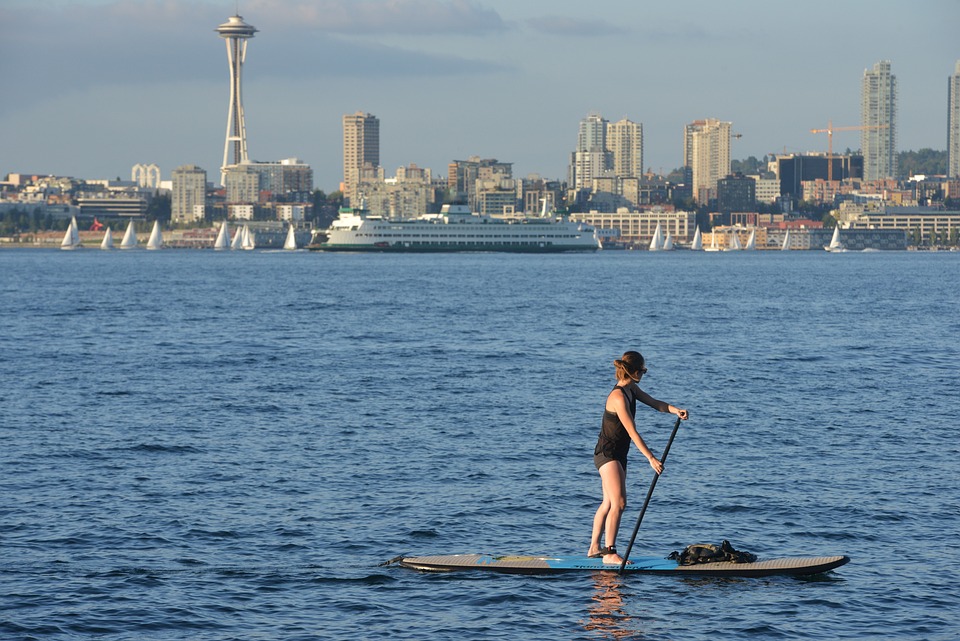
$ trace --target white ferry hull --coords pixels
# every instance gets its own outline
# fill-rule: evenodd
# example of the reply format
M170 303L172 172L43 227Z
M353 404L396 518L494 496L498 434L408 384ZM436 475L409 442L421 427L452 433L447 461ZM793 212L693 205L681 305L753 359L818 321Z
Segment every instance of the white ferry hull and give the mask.
M547 219L530 219L509 222L476 216L461 216L453 221L442 218L391 221L374 217L369 218L348 214L337 221L327 232L327 240L311 248L323 251L429 253L470 252L550 253L595 251L601 248L593 226L566 221Z
M580 245L556 245L548 242L527 244L523 243L512 244L507 242L501 243L452 243L423 244L398 242L391 244L386 243L364 244L340 244L328 242L314 247L319 251L363 252L435 253L466 252L498 252L521 253L554 253L596 251L600 247L592 246L587 247Z

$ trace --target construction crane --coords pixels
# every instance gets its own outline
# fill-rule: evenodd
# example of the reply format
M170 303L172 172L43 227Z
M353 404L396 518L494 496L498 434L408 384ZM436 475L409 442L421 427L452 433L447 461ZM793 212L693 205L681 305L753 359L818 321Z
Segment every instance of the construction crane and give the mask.
M832 169L833 165L832 143L833 131L845 131L864 130L888 128L887 124L873 126L869 125L836 127L832 127L832 121L828 121L828 126L824 129L811 129L810 133L827 133L828 137L828 182L832 182Z

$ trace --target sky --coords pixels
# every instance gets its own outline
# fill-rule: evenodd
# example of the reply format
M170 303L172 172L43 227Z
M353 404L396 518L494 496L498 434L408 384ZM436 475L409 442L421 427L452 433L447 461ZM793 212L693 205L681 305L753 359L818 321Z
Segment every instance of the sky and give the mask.
M612 121L626 118L643 124L645 166L662 173L681 166L683 125L711 117L733 122L732 158L827 150L826 134L812 134L809 129L860 125L860 88L864 70L889 59L898 82L898 149L946 149L946 83L960 57L960 1L806 0L669 0L229 0L0 0L0 177L12 172L129 179L133 164L158 164L165 180L176 166L197 164L218 183L226 128L229 82L225 43L213 30L236 12L259 30L250 42L242 75L249 157L262 162L296 157L313 166L315 187L330 192L342 181L342 115L363 111L380 119L381 163L388 177L411 163L445 176L449 161L477 156L513 163L514 175L565 179L580 120L594 112ZM858 131L835 131L833 150L859 149Z

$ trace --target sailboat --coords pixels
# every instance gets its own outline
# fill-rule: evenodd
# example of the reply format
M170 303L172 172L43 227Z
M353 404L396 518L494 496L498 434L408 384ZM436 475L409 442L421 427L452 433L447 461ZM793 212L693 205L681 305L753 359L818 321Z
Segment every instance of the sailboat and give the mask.
M781 248L781 250L786 250L790 249L790 230L787 228Z
M297 250L297 245L294 227L292 222L289 227L285 242L283 248L286 250Z
M246 223L242 228L241 241L240 247L245 250L251 250L255 249L255 234L250 231L249 227Z
M105 250L109 250L114 248L114 243L113 241L111 227L107 225L105 232L102 242L101 241L100 249Z
M710 245L706 248L704 248L704 251L712 252L716 252L721 251L716 242L717 234L715 230L711 232L711 241Z
M227 220L224 220L214 244L214 250L225 250L230 248L230 240Z
M70 250L80 247L79 231L75 217L72 217L71 222L67 230L61 243L61 249Z
M743 248L745 250L756 250L756 234L754 229L752 229L750 235L746 244Z
M135 223L131 220L128 224L123 238L120 245L120 249L129 249L137 247L137 240L136 236Z
M663 249L663 236L661 228L661 224L658 222L657 226L649 245L649 251L658 251Z
M695 234L690 248L692 250L699 251L703 250L702 241L702 237L701 232L698 225L695 230Z
M730 241L727 248L725 248L725 251L737 251L742 250L737 231L733 230L730 236Z
M825 250L829 252L845 252L846 250L840 241L840 230L839 225L834 228L834 232L831 241L829 245L824 247Z
M234 235L230 245L230 250L240 249L242 244L242 228L238 227Z
M155 221L155 222L145 249L152 250L161 249L163 246L163 239L159 224L159 221Z
M662 250L667 251L673 250L674 245L671 234L668 231L663 243Z

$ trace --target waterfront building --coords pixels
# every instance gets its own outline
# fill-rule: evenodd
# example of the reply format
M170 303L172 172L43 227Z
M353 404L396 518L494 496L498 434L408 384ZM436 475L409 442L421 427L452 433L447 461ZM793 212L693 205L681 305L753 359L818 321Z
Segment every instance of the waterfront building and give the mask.
M379 119L373 115L359 111L354 114L343 116L343 182L341 189L346 200L351 204L359 205L357 189L360 179L361 172L365 167L380 168L380 158Z
M689 171L694 201L703 204L708 203L711 198L716 198L717 182L730 173L730 144L732 123L714 119L696 120L684 127L684 165Z
M769 244L768 237L768 228L763 226L757 226L755 222L757 217L755 213L750 217L754 221L749 224L735 224L720 226L714 226L711 231L702 234L702 242L704 247L717 248L722 251L741 249L747 247L751 235L753 235L755 249L767 249ZM733 241L733 237L737 237L737 245Z
M896 177L898 168L896 141L897 82L895 77L891 72L891 62L881 61L874 65L873 70L865 70L862 81L861 110L862 115L861 148L864 158L864 179L868 181Z
M647 247L659 224L663 234L669 233L676 242L688 242L692 239L696 225L696 212L676 211L668 207L656 207L645 212L628 211L625 207L615 212L606 212L592 211L584 213L574 213L569 216L571 221L589 224L598 229L598 236L615 239L617 244L628 247Z
M203 220L203 213L197 218L198 211L204 212L196 208L205 206L206 198L207 175L205 170L195 165L184 165L173 170L172 175L171 208L171 220L175 223L193 222L199 220Z
M913 236L914 241L923 244L955 244L960 233L960 211L918 206L902 207L883 205L876 207L864 207L859 210L848 205L834 214L837 219L845 221L850 229L897 230Z
M947 146L948 170L947 176L951 178L960 177L960 59L955 63L955 72L948 80L948 123Z
M242 102L241 82L242 68L245 59L248 40L254 37L257 29L243 21L242 16L234 15L216 29L219 36L225 40L230 74L230 95L223 158L221 166L221 184L225 184L225 172L229 165L249 161L246 136L244 112ZM232 163L230 159L231 147L233 152Z

